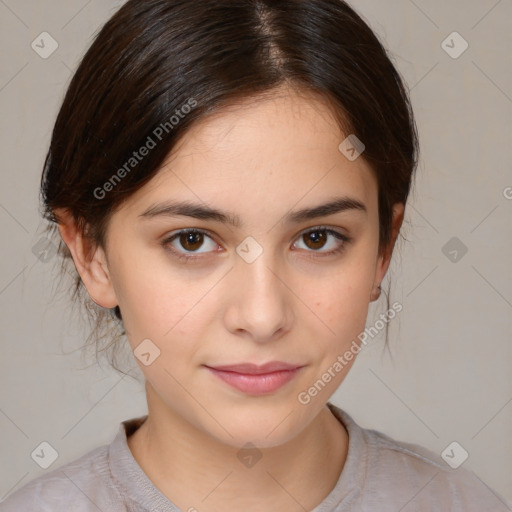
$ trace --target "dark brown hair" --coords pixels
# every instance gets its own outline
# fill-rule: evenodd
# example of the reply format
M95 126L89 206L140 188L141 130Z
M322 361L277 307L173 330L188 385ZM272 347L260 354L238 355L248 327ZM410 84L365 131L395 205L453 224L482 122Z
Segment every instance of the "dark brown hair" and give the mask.
M65 208L72 214L79 228L94 246L104 247L109 219L123 201L154 177L170 151L193 124L228 105L268 93L283 84L320 95L330 104L343 132L356 135L365 145L363 157L372 167L378 180L379 248L384 249L390 241L393 203L406 203L418 157L417 131L406 88L385 49L368 25L348 4L340 0L128 0L101 29L74 74L57 117L41 181L41 194L44 218L52 223L47 229L57 237L63 265L72 256L57 232L55 208ZM102 337L100 330L112 321L116 324L114 333L107 328L108 347L115 349L116 339L124 334L119 306L110 312L92 303L76 270L72 269L74 284L73 299L79 296L87 307L94 329L90 336L96 347ZM131 160L135 151L149 144L149 138L155 143L143 159Z

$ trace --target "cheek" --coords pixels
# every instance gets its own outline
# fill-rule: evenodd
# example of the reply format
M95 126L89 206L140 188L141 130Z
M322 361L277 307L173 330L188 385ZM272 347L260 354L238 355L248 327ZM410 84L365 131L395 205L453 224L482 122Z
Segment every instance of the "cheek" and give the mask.
M323 298L324 302L318 306L318 316L324 320L325 324L329 326L330 330L325 332L330 334L337 344L341 343L353 338L363 330L368 312L369 300L368 292L366 286L361 286L357 287L348 285L345 281L341 286L331 289L328 295Z
M330 272L329 276L323 279L320 285L322 292L318 294L319 299L322 299L322 303L326 306L332 305L331 309L337 309L338 313L343 313L343 311L351 311L358 310L364 303L369 301L370 293L375 274L375 261L361 250L352 252L347 259L340 264L338 268Z
M371 287L373 282L375 269L374 262L366 256L366 260L362 255L359 259L354 253L353 262L349 262L341 267L329 280L324 282L320 290L313 292L315 311L317 315L321 320L322 330L326 336L327 348L339 349L342 344L350 344L364 329L368 313Z
M185 272L174 271L170 272L168 267L156 268L152 265L147 265L120 261L116 267L116 272L111 275L123 318L124 325L129 337L132 347L145 338L154 339L157 344L164 343L168 340L177 336L181 339L184 332L190 333L196 329L200 320L201 302L212 285L204 280L198 280L190 279Z

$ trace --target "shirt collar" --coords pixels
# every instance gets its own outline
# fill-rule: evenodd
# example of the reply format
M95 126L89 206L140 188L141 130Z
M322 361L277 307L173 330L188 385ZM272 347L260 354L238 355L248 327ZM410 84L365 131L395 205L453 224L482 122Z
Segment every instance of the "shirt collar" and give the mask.
M109 447L109 463L112 475L116 485L125 500L130 499L134 511L140 512L141 505L151 512L182 512L155 487L134 458L127 443L127 437L137 430L149 416L145 415L121 422L117 434ZM312 512L329 512L342 502L354 500L360 490L353 479L355 474L367 474L367 448L362 430L355 422L350 415L328 401L327 405L332 413L346 429L348 434L348 448L347 455L343 469L335 486L322 503L317 506Z

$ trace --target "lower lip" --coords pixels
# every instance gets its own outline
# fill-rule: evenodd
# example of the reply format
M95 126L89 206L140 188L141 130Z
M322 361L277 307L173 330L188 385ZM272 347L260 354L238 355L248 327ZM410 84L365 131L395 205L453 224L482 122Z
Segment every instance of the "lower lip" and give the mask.
M234 372L218 370L213 368L207 367L212 373L231 386L245 393L250 394L257 395L269 393L276 391L290 381L298 372L300 368L279 371L263 374L243 374Z

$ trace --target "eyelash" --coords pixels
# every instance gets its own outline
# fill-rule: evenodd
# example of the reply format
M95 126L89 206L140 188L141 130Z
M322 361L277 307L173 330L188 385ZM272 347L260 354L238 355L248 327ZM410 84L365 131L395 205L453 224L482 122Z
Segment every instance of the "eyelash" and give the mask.
M315 251L306 251L312 253L310 257L315 258L319 258L331 256L341 253L345 248L346 244L350 243L352 239L342 233L325 226L317 226L313 228L309 228L298 235L297 240L306 235L317 232L322 231L335 237L343 242L336 248L330 251L325 252ZM181 253L168 245L182 234L202 234L214 239L211 233L205 230L197 228L187 228L179 231L168 237L162 241L162 245L181 261L188 262L202 258L202 256L191 256L186 253Z

